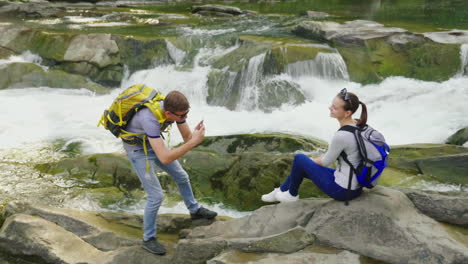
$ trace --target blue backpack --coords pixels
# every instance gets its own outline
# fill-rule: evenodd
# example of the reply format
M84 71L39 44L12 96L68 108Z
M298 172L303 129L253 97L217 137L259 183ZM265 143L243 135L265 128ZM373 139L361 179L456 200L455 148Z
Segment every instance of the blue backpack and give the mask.
M352 169L350 172L350 177L348 187L348 191L350 188L352 176L352 171L356 174L357 180L361 186L369 188L375 187L378 183L379 178L385 168L388 164L388 156L391 148L386 144L384 136L381 133L369 126L362 127L364 128L347 125L340 128L339 131L347 131L354 134L356 140L361 158L359 165L355 168L349 161L347 158L346 153L342 152L340 155L344 158L343 159Z

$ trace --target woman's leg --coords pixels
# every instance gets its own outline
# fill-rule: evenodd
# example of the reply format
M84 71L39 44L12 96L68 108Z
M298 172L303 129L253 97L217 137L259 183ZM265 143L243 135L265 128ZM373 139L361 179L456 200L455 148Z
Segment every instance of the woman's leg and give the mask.
M330 170L333 173L334 170L326 167L321 166L317 164L311 159L307 156L303 154L296 154L293 162L291 172L285 182L280 186L280 191L284 192L288 190L292 196L297 196L299 188L304 178L305 177L310 178L313 176L318 177L322 174L330 174Z

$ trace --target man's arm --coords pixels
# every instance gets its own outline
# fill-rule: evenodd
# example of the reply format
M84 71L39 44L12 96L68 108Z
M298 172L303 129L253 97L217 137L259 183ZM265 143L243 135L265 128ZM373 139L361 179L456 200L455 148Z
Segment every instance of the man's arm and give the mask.
M176 160L185 154L200 143L203 139L205 134L205 128L202 124L198 124L194 131L190 133L191 135L190 139L180 146L176 148L169 150L166 147L163 140L160 137L156 138L148 138L150 144L159 160L160 160L162 164L166 165Z
M183 139L186 144L191 138L192 136L192 134L188 125L187 122L182 122L184 123L177 123L177 125L179 132L180 132Z

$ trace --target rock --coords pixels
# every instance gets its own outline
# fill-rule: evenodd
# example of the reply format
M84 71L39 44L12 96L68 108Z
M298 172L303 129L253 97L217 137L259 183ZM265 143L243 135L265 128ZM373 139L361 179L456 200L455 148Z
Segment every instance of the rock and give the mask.
M341 24L334 22L323 22L305 21L301 23L293 29L293 32L297 34L319 40L324 40L338 44L348 45L353 44L364 45L366 40L370 39L386 37L393 35L395 33L403 33L408 31L400 28L395 28L385 27L381 24L373 21L361 20L355 20L353 21L348 21L343 24Z
M412 144L392 147L390 156L389 157L389 166L395 168L411 171L416 174L423 174L430 179L436 180L445 183L466 185L468 182L466 176L468 173L467 163L468 149L463 147L453 145L433 144Z
M360 261L360 256L348 251L339 251L336 253L312 252L306 249L304 250L289 254L280 254L274 253L256 254L251 256L255 261L256 264L279 264L290 263L299 264L322 263L347 264L358 264L365 263ZM237 260L243 260L247 258L245 257L248 253L239 252L234 250L229 250L208 261L207 264L223 264L236 263Z
M53 223L40 218L29 215L20 214L16 214L6 219L0 231L0 247L5 250L10 254L15 255L34 256L37 260L41 260L46 263L97 263L105 263L109 257L109 253L102 252L84 241L72 233Z
M9 5L4 5L0 7L0 15L6 16L26 18L38 18L59 17L63 16L67 10L63 7L59 7L52 4L46 1L42 2L36 2L27 3L15 2L7 4Z
M464 127L466 128L462 128L459 130L454 134L447 139L446 144L451 144L463 146L467 141L468 143L468 127Z
M346 249L376 259L392 263L462 263L468 261L468 252L467 247L451 237L442 226L430 218L417 212L409 199L402 192L382 187L377 187L351 202L349 206L344 206L342 202L333 201L319 207L314 211L313 215L305 228L311 233L315 235L319 243L333 247Z
M210 15L217 14L221 16L229 16L240 15L243 13L242 12L239 8L235 7L219 5L203 5L199 6L193 6L192 9L192 13L197 13L203 15Z
M353 81L364 83L378 82L389 76L401 76L430 81L440 81L449 79L460 71L460 44L442 44L434 42L420 34L415 34L400 28L386 27L376 22L363 20L356 20L340 24L333 22L303 21L292 30L296 35L319 41L325 41L336 47L346 63L350 78Z
M291 73L290 68L297 68L296 63L314 63L319 53L336 54L336 51L324 45L318 45L299 43L296 38L287 43L283 40L275 38L268 38L248 36L243 36L240 40L240 46L236 49L215 59L212 64L213 68L208 77L208 92L207 101L209 105L223 106L233 110L235 109L250 110L258 109L268 112L284 104L298 105L304 103L305 95L298 85L292 81L280 80L273 80L273 76L283 73ZM336 76L327 76L318 70L314 70L313 67L304 67L307 69L296 75L310 75L332 78Z
M277 234L270 236L258 238L238 239L233 239L228 242L230 247L238 249L244 252L269 252L288 253L292 253L300 250L310 245L314 242L314 236L306 232L306 230L302 227L296 227L285 232Z
M32 63L11 63L0 66L0 74L3 76L8 76L8 78L3 78L0 81L0 89L33 87L41 87L45 86L53 88L85 88L98 93L107 93L109 90L98 84L87 81L83 76L68 73L58 70L44 70L42 67Z
M239 154L246 152L265 152L272 153L270 152L283 153L293 153L299 150L302 150L306 152L311 152L326 148L327 143L319 139L311 137L306 137L298 135L293 135L278 133L272 133L270 134L243 134L220 136L210 137L206 137L196 149L199 150L210 150L225 154L229 153L232 154L236 153Z
M330 15L328 13L315 11L307 11L306 13L308 18L315 19L322 19L330 17Z
M0 59L6 59L10 57L11 56L16 55L16 53L8 49L7 49L0 47Z
M404 192L417 208L426 215L438 221L468 227L468 194L464 192L458 192L446 193L431 191L425 191L406 188L398 188L403 192Z
M251 215L225 222L216 222L209 226L194 228L188 238L208 239L213 238L250 238L267 237L286 232L298 226L306 226L317 209L331 200L329 199L302 199L293 203L281 203L274 205L264 206L252 212Z
M9 203L3 210L3 218L7 218L16 214L23 214L34 215L42 218L48 221L53 222L60 226L66 230L79 236L85 236L98 233L98 229L91 225L90 225L83 221L69 216L66 212L58 210L52 208L37 206L33 206L28 203L18 201L14 201Z
M64 55L64 60L77 62L84 61L94 64L101 68L111 65L116 65L114 64L120 63L120 59L118 55L119 49L116 41L112 39L110 34L84 34L82 35L77 35L73 38Z
M196 263L203 263L221 253L225 249L227 248L227 242L223 240L215 240L217 239L209 240L200 240L196 239L186 240L185 239L179 241L175 252L173 261L176 263L185 263L189 264Z
M434 41L436 42L443 43L452 43L452 44L456 43L461 44L468 43L468 31L466 30L450 30L452 31L438 32L429 32L423 33L425 37L429 38Z

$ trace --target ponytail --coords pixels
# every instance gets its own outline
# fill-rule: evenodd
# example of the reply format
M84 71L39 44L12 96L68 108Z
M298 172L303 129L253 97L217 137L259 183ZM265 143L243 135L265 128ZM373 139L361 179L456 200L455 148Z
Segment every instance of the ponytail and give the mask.
M357 126L362 127L366 126L367 122L367 108L365 104L360 101L359 100L359 104L361 105L361 114L360 118L356 120L357 122Z

